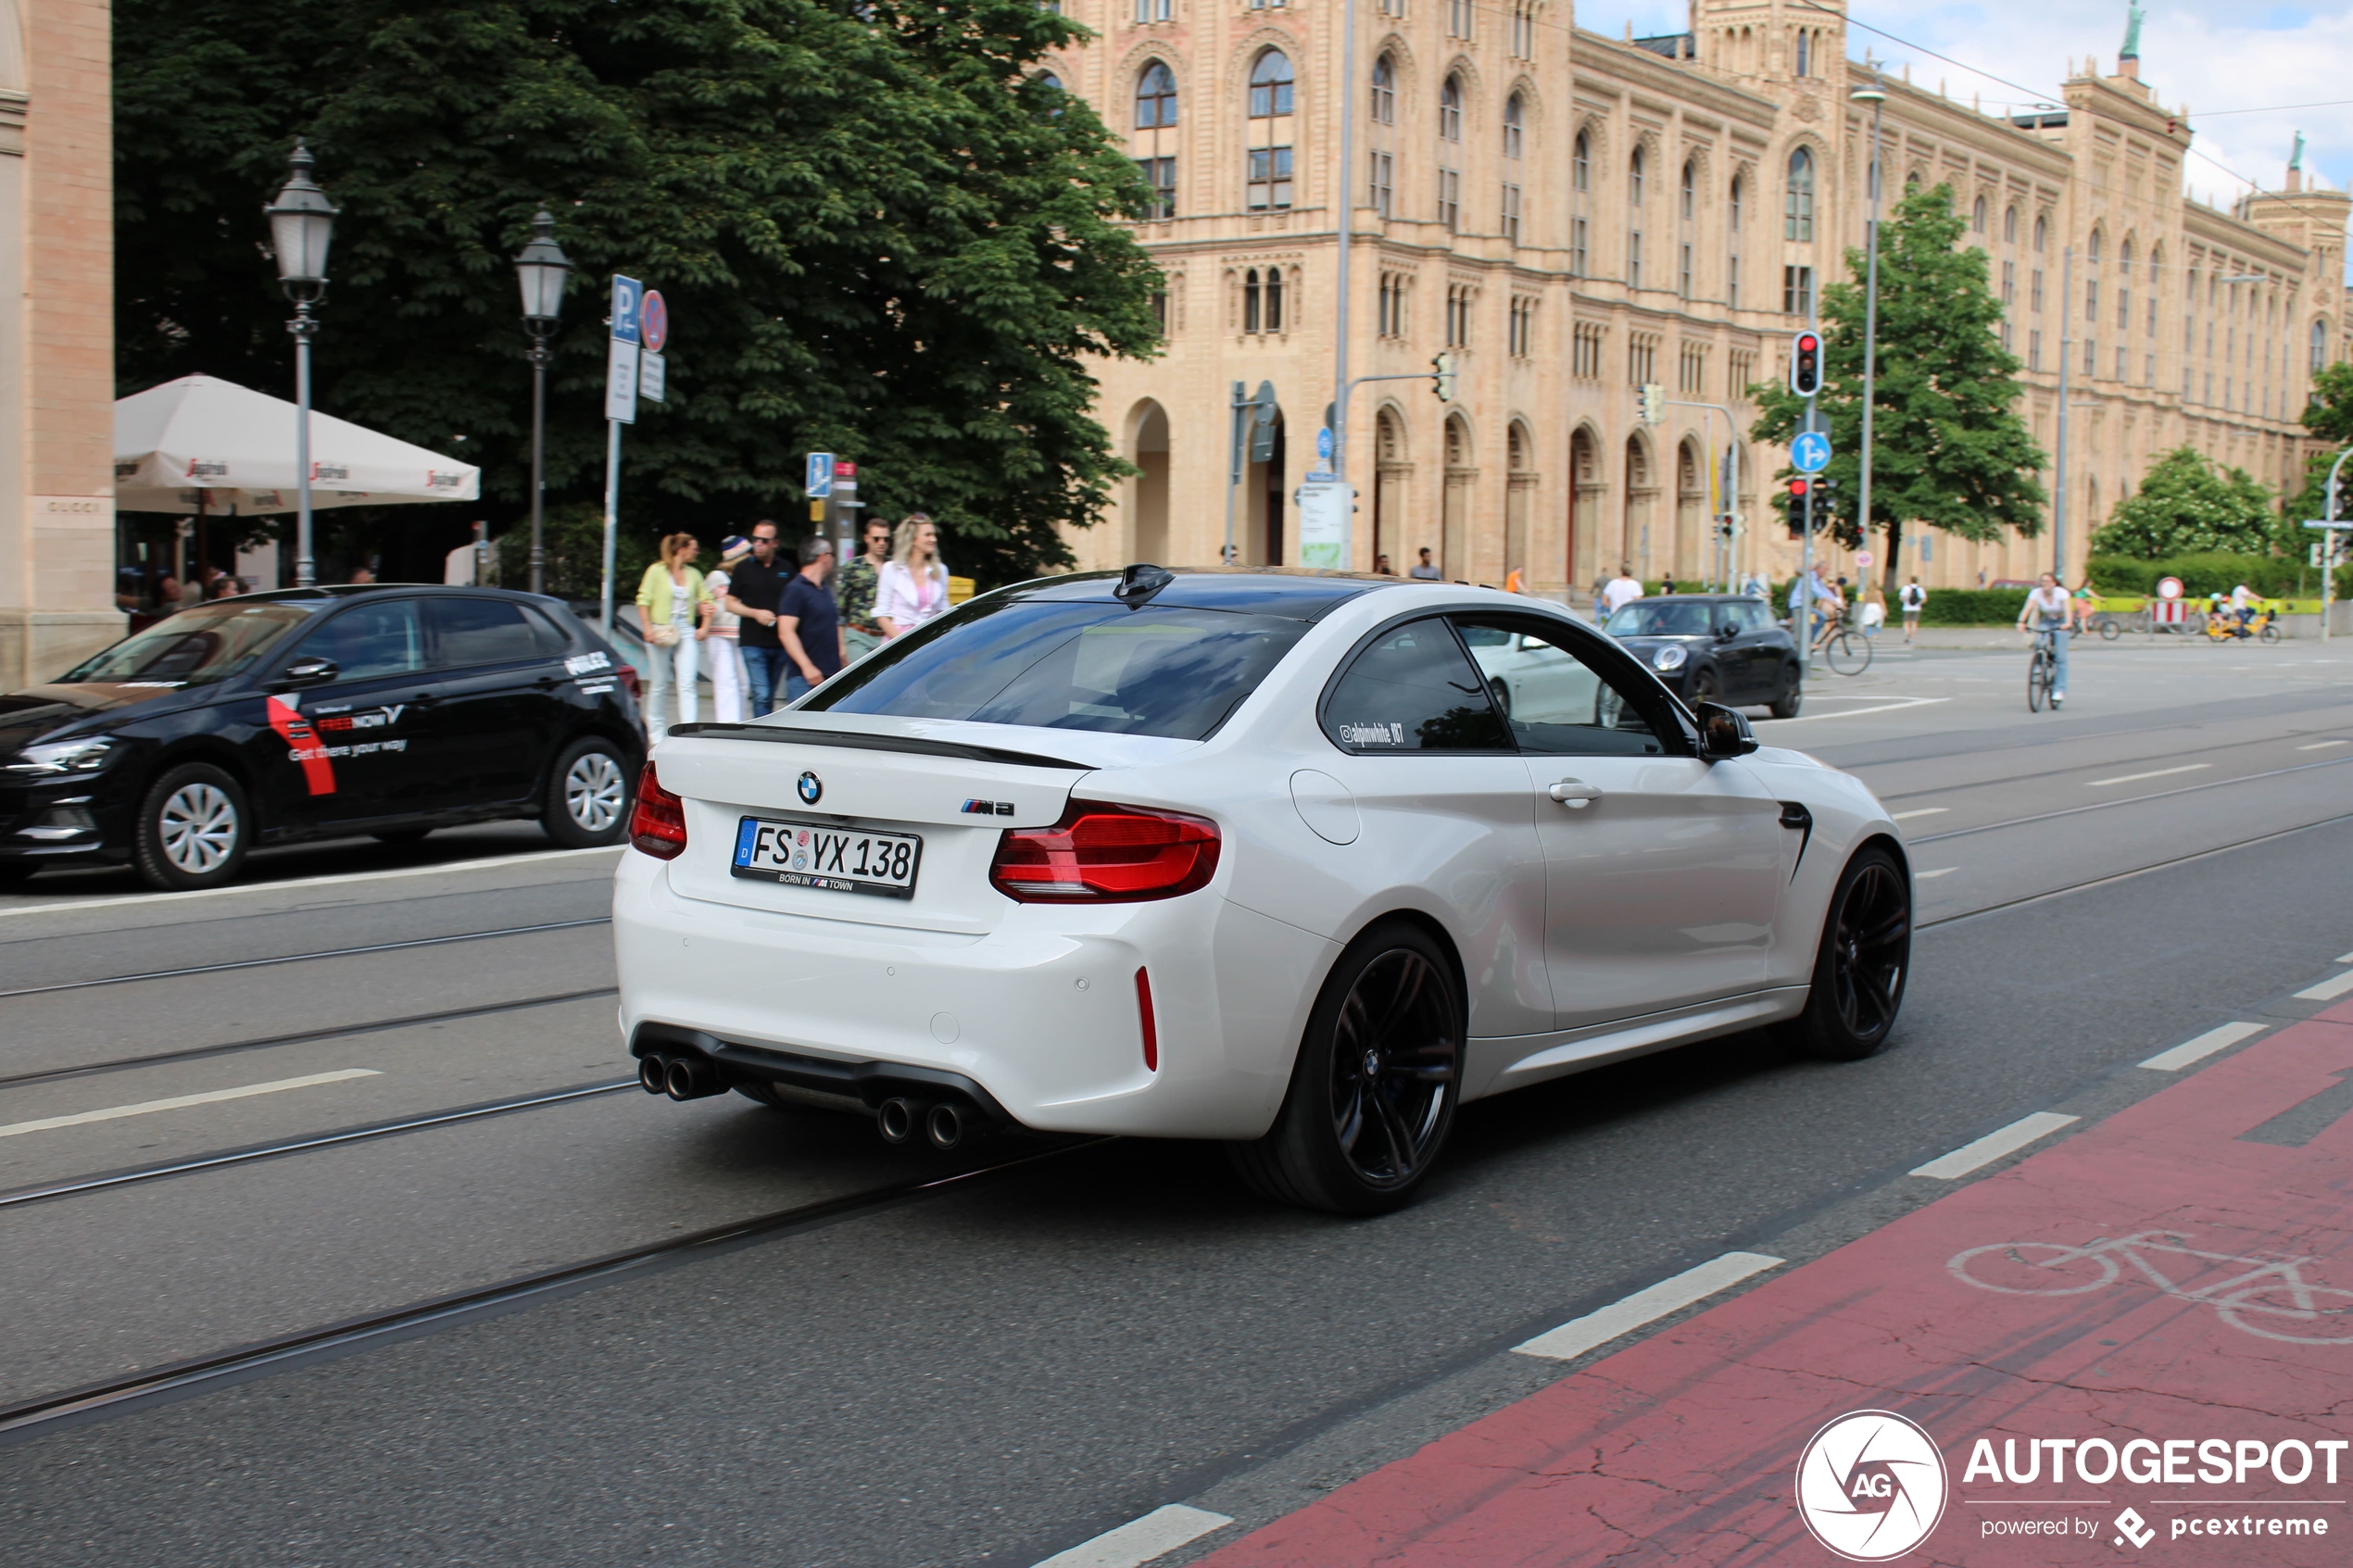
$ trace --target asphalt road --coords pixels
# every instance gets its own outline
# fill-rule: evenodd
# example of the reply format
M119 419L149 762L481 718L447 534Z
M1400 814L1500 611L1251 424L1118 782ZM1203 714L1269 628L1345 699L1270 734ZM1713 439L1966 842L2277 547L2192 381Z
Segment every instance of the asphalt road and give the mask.
M0 903L0 1408L773 1216L771 1227L0 1435L0 1558L36 1563L1030 1563L1172 1500L1261 1523L1563 1374L1507 1347L1730 1247L1813 1258L1950 1188L1903 1172L2034 1110L2105 1116L2154 1087L2130 1064L2226 1020L2301 1017L2316 1005L2292 998L2353 946L2353 648L2078 645L2066 710L2028 716L2020 651L1900 650L1888 638L1866 676L1816 678L1804 718L1758 728L1869 781L1911 835L1922 922L1904 1021L1886 1052L1845 1067L1788 1060L1755 1035L1708 1043L1467 1108L1428 1199L1401 1216L1353 1223L1267 1208L1242 1193L1212 1148L1138 1142L992 1144L958 1160L887 1148L858 1123L715 1099L678 1107L624 1088L603 917L611 852L558 855L529 829L467 829L412 849L327 845L257 857L255 883L213 896L156 897L116 872L44 876ZM420 1121L430 1124L251 1160L240 1152ZM17 1131L165 1099L172 1108Z

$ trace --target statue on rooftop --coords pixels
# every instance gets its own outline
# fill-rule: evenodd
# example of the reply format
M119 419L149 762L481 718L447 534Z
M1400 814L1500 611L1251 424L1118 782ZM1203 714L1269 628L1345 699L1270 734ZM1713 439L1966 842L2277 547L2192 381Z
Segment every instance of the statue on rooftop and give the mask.
M2128 0L2128 20L2124 38L2120 53L2120 60L2129 59L2137 60L2139 56L2138 44L2141 28L2146 13L2144 7Z

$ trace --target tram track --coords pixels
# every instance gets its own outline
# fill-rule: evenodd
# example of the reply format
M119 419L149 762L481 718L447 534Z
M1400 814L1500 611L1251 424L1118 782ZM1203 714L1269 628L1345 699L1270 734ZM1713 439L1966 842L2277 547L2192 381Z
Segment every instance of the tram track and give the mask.
M0 999L5 999L267 967L330 959L362 956L610 924L608 915L313 951L264 957L0 990Z
M266 1339L216 1354L170 1363L116 1378L0 1407L0 1444L20 1439L53 1423L266 1369L302 1357L321 1355L400 1333L447 1324L464 1316L485 1314L561 1289L583 1287L720 1248L877 1210L897 1203L937 1197L1013 1171L1115 1140L1093 1137L1022 1154L952 1174L911 1179L785 1209L506 1280L497 1285L428 1298L409 1305Z

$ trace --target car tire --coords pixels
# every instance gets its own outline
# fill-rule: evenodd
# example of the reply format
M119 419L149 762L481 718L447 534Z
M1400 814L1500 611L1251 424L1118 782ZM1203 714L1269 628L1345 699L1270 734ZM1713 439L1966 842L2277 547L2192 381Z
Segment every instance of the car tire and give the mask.
M1310 1018L1282 1110L1270 1131L1258 1140L1228 1145L1233 1165L1249 1186L1275 1201L1355 1217L1392 1211L1413 1199L1441 1152L1459 1100L1466 1014L1451 960L1427 931L1407 922L1383 922L1352 943L1327 978Z
M153 783L143 798L134 831L134 862L142 877L156 889L185 892L225 884L238 874L252 841L254 825L248 802L241 784L224 770L208 763L186 763L169 769Z
M420 827L372 833L371 836L385 846L395 847L408 847L422 842L434 830L428 827Z
M601 736L587 736L574 742L560 754L550 772L541 822L549 837L568 848L598 847L619 843L627 832L634 786L623 754L617 744Z
M1805 1010L1788 1027L1791 1042L1805 1054L1827 1060L1854 1061L1872 1056L1884 1045L1900 1009L1907 978L1912 914L1910 881L1894 855L1882 847L1871 846L1857 853L1842 872L1827 911Z
M1704 669L1693 671L1686 686L1687 705L1695 709L1700 702L1717 700L1718 687L1716 673L1712 669Z
M1781 692L1769 703L1769 712L1776 719L1793 719L1799 716L1803 701L1803 683L1801 671L1793 664L1785 671Z

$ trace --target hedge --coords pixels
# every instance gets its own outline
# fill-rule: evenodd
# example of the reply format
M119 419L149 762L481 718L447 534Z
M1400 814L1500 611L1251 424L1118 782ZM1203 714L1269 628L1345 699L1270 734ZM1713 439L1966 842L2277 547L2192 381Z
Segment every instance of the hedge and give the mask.
M2241 582L2266 597L2319 596L2321 574L2295 558L2217 552L2148 560L2111 556L2094 556L2087 564L2095 585L2103 593L2139 596L2151 594L2158 578L2170 575L2181 579L2186 597L2202 598L2213 593L2229 594ZM2338 568L2336 596L2343 598L2353 586L2353 567Z
M1921 613L1922 625L1958 627L2014 624L2023 608L2027 591L2022 589L1963 589L1930 588ZM1776 584L1771 602L1778 616L1786 616L1793 578ZM1888 621L1900 627L1902 614L1897 597L1889 596Z

